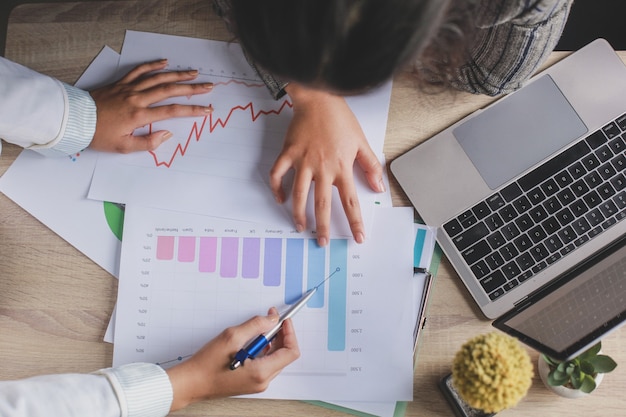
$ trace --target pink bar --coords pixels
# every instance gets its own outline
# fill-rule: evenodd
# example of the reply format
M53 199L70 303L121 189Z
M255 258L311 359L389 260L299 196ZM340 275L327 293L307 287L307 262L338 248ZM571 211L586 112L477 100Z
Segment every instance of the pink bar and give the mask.
M195 253L196 237L187 237L183 236L179 237L178 256L178 262L193 262L195 258Z
M156 253L157 259L162 260L172 260L174 256L174 244L175 240L174 236L157 236L157 249Z
M200 237L199 260L199 272L215 272L216 270L217 238L213 237Z

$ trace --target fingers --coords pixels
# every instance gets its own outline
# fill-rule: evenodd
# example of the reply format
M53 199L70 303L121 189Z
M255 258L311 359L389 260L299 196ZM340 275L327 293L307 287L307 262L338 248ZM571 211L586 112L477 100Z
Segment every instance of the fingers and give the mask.
M293 324L291 318L283 322L281 330L277 335L268 354L262 358L264 361L271 362L271 366L275 371L276 374L286 366L300 357L300 352ZM273 306L267 314L278 314L278 312Z
M213 87L213 83L203 83L185 84L182 82L194 80L198 75L198 70L176 71L171 71L156 73L153 72L163 69L167 66L167 60L162 60L140 65L136 67L120 80L117 84L132 84L135 91L142 93L142 105L146 106L173 97L189 96L199 94L203 94L211 91Z
M275 371L276 375L286 366L293 362L300 357L300 351L292 321L291 318L283 322L282 328L275 340L275 346L273 351L261 359L268 362Z
M312 180L312 175L309 170L301 169L295 173L295 176L292 191L292 213L297 232L305 231L307 225L306 208L308 196Z
M122 141L119 147L117 148L117 152L122 153L128 153L138 151L151 151L156 149L164 142L172 137L172 133L168 131L158 131L147 135L141 136L131 136L126 140Z
M275 162L270 171L270 187L276 201L281 205L285 200L285 195L284 191L282 187L282 180L288 171L292 166L292 161L283 155L280 155Z
M356 160L359 165L365 174L369 185L371 189L377 192L385 192L385 188L382 175L383 171L383 167L368 143L367 143L357 152Z
M249 340L253 337L265 332L272 328L279 321L279 316L277 312L275 313L269 314L266 316L256 316L250 319L236 327L237 333L242 335L242 337L245 341Z
M142 77L136 79L130 82L135 84L139 90L145 90L161 84L174 83L185 81L189 81L197 78L198 74L198 70L186 70L182 71L169 71L143 74Z
M125 83L129 83L133 82L147 74L151 72L156 71L163 69L167 66L167 59L164 59L156 61L150 62L143 64L137 66L130 71L123 77L118 82Z
M134 86L142 95L143 105L149 105L173 97L181 97L209 93L213 88L213 83L190 83L184 84L180 82L196 79L194 77L190 77L185 73L179 73L174 72L170 73L164 73L151 76Z
M338 189L345 214L356 243L363 243L365 239L365 229L361 214L359 202L351 169L333 179ZM315 213L317 240L319 246L325 246L329 243L330 231L333 184L324 176L316 176L315 181ZM309 169L300 168L295 175L292 193L292 212L296 229L300 232L306 229L307 222L306 211L308 196L313 176ZM281 204L284 200L284 192L282 188L282 179L286 173L292 166L291 161L285 156L281 155L276 161L270 173L270 186L276 200ZM372 152L370 172L374 184L382 183L382 168Z
M332 197L332 184L328 183L322 178L318 178L315 182L315 196L314 198L317 240L319 246L323 247L327 245L329 240L330 232L331 203Z
M365 227L362 219L359 201L358 198L352 176L347 177L342 177L341 181L337 185L342 205L351 229L354 239L358 243L363 243L365 240Z
M193 105L172 104L166 105L146 108L140 113L138 113L137 125L140 126L149 124L155 122L172 118L189 117L203 117L213 112L213 107L210 105L206 107L204 106Z

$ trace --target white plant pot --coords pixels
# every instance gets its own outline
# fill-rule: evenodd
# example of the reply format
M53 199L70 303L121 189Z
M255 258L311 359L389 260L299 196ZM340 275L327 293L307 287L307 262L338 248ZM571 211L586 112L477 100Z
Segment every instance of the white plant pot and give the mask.
M548 384L547 379L548 381L549 366L546 361L542 359L541 355L539 355L538 362L538 372L542 381L547 388L557 394L563 397L570 398L578 398L583 397L589 395L589 394L582 391L570 388L563 386L552 386ZM596 386L599 386L604 374L598 373L595 378Z

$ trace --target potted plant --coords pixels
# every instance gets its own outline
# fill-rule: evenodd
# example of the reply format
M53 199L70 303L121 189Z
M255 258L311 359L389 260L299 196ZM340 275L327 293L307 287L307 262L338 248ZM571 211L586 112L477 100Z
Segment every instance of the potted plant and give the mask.
M554 392L565 397L574 398L580 397L590 393L597 387L602 379L604 373L612 372L617 365L615 361L607 355L600 354L601 350L601 342L598 343L576 357L572 359L564 361L559 361L549 357L541 353L538 364L538 368L540 376L545 385Z
M481 416L492 415L502 410L515 406L526 394L531 385L533 374L533 365L527 352L515 338L499 332L492 332L472 338L463 345L454 357L451 374L442 380L442 386L457 415L470 416ZM459 396L453 400L457 402L452 404L452 398ZM459 403L459 399L466 404ZM446 384L448 388L446 393Z

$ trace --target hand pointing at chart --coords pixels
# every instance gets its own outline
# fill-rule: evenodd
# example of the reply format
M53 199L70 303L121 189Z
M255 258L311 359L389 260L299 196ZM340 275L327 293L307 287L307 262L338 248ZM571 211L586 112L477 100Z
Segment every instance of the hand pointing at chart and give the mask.
M213 87L213 83L180 83L194 80L197 76L197 71L155 72L167 68L167 60L161 60L137 66L117 82L90 92L96 104L97 114L96 128L90 148L98 150L125 153L136 151L154 150L163 142L173 136L167 131L156 131L144 136L135 136L133 133L135 129L157 121L175 117L185 117L204 116L212 111L212 107L175 104L152 106L156 103L169 98L209 93Z

